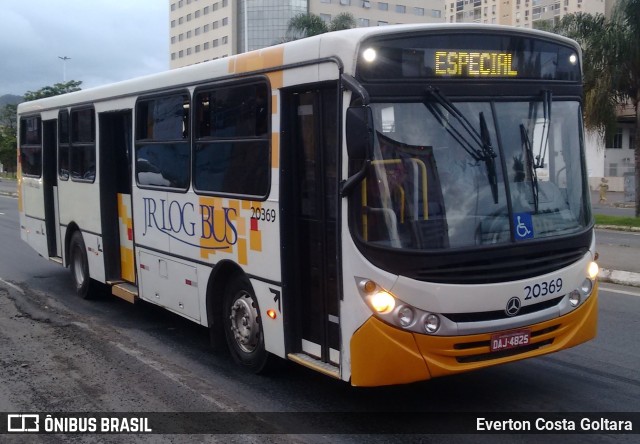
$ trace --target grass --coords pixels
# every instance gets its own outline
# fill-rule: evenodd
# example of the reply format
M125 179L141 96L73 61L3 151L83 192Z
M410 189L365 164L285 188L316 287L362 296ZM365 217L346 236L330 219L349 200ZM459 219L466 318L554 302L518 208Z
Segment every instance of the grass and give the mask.
M14 179L16 178L16 174L15 173L11 173L3 172L4 173L0 173L0 178L3 179Z
M601 225L609 225L631 227L636 227L640 228L640 218L631 217L611 216L609 215L595 214L595 220L596 224Z

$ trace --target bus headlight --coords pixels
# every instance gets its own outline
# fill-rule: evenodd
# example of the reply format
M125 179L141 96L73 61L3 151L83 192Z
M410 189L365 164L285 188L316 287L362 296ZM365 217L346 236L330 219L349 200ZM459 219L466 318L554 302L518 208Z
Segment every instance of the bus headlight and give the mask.
M594 279L598 276L599 270L599 268L596 262L591 262L588 267L588 273L589 277L593 280Z
M593 288L593 284L592 280L587 278L583 282L579 289L581 293L585 296L591 295L590 294Z
M442 319L440 314L436 314L426 310L414 306L399 299L389 291L386 290L375 282L369 279L356 277L356 284L362 298L377 318L388 324L409 332L421 334L434 334L443 328L443 322L447 325L446 317Z
M402 327L407 327L413 323L415 315L414 310L410 307L405 305L399 308L397 313L398 321Z
M581 295L579 290L574 290L573 291L569 293L569 301L572 307L577 307L580 303L581 299Z
M395 298L389 293L385 291L378 291L369 297L370 304L375 311L381 314L385 314L390 313L394 309L395 305Z
M426 332L432 334L436 332L439 329L440 325L440 319L437 315L433 314L428 314L424 319L424 328Z

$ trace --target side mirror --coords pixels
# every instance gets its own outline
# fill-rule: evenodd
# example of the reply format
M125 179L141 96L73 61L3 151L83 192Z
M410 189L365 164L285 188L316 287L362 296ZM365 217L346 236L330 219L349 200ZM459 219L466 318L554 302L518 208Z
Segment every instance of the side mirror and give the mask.
M371 108L368 106L356 106L347 109L346 120L346 134L347 152L350 160L362 160L369 159L372 151L373 143L373 120Z

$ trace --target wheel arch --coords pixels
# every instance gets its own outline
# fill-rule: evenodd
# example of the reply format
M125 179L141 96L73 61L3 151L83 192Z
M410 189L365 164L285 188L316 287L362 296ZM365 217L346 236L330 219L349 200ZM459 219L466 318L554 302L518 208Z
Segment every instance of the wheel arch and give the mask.
M209 328L212 347L216 350L224 349L226 346L223 328L222 317L225 289L230 282L243 276L247 277L243 269L236 263L230 260L224 260L216 264L211 273L208 280L206 294L206 304L207 324Z
M65 267L69 267L69 257L70 251L69 251L71 240L75 232L81 232L80 228L75 222L71 222L67 227L65 235L64 248L64 256L63 260L64 260Z

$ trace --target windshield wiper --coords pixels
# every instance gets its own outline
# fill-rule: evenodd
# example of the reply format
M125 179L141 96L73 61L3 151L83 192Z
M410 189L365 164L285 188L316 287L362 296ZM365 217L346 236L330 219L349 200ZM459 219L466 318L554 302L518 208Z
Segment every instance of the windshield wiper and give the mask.
M527 158L526 163L529 173L531 176L532 192L534 204L535 213L538 213L539 198L538 197L538 182L536 169L537 165L535 164L533 150L530 138L529 137L528 132L524 124L520 124L521 141L525 151Z
M542 139L539 152L536 158L535 168L545 168L544 161L546 157L548 147L550 131L551 115L552 93L550 90L542 90L543 102L543 126L541 135Z
M436 118L440 124L462 147L476 162L482 161L485 162L489 184L491 188L494 203L498 204L498 194L497 173L495 163L497 155L491 144L491 139L487 124L483 112L479 112L480 128L480 133L476 130L464 114L445 96L437 89L430 86L426 90L427 95L433 97L442 109L435 106L425 98L424 104L427 108ZM448 119L442 110L445 110L457 120L465 131L470 136L470 140L462 134L455 128L448 124Z

